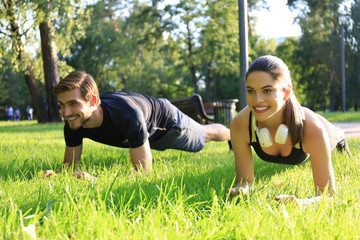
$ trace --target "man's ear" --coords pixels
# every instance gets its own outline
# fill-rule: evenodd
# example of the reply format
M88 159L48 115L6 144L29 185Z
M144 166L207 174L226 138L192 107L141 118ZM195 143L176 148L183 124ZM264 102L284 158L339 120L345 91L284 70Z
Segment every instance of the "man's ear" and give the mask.
M93 95L91 101L90 102L90 106L96 106L97 104L98 97L95 95Z
M292 86L291 85L287 85L284 90L285 95L284 96L283 100L286 101L289 97L292 90Z

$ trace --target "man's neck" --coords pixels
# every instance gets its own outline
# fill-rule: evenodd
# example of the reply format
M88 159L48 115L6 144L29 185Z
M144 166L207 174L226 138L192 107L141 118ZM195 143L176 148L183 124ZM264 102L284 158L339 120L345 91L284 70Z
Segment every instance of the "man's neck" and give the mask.
M83 127L84 128L96 128L101 126L103 122L103 110L101 106L99 105L95 111L94 111L89 120Z

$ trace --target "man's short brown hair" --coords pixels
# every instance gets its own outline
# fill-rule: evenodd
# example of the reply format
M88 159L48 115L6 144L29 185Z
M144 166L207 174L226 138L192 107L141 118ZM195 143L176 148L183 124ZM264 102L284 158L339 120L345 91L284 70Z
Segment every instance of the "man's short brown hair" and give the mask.
M53 92L57 95L63 92L69 91L73 89L79 88L81 93L81 95L86 101L90 101L91 100L93 95L97 96L97 105L100 105L100 100L98 88L96 83L90 74L85 73L87 72L79 71L75 71L77 72L73 72L68 75L58 83L58 85L53 88Z

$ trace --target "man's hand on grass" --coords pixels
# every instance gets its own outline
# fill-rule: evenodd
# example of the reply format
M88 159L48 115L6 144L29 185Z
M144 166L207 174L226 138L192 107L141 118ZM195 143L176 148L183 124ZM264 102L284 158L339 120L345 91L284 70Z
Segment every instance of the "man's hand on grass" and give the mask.
M73 175L75 177L78 179L84 179L91 180L95 178L93 176L89 174L84 171L79 171L81 172L74 172ZM52 170L44 170L43 173L43 178L48 178L52 176L57 176L57 174Z
M80 171L82 172L76 172L72 175L78 178L76 179L84 179L91 180L95 178L93 176L89 174L84 171Z
M48 178L52 176L56 176L57 174L52 170L43 170L43 178Z

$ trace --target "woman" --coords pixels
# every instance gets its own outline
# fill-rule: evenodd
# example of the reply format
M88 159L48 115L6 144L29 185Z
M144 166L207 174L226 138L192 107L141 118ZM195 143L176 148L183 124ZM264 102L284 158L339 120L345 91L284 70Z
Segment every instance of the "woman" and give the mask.
M335 192L334 176L331 159L331 150L337 148L348 152L347 142L343 131L333 125L324 118L307 108L300 106L294 94L289 69L282 60L274 56L264 56L255 60L250 66L246 74L247 100L247 106L232 120L230 130L235 159L235 164L237 179L237 186L228 190L231 196L247 194L254 180L254 174L252 152L250 147L251 145L261 159L270 162L295 165L304 162L310 155L316 192L318 196L326 188L331 192ZM283 201L291 200L299 204L306 204L317 200L318 198L302 200L290 195L278 195L275 199Z

